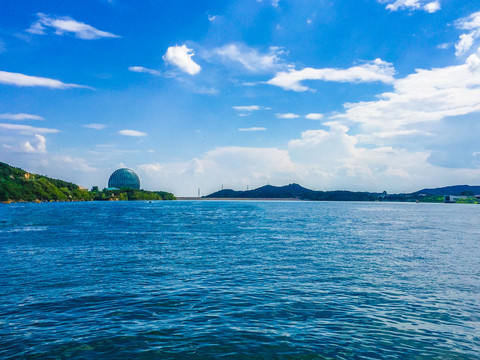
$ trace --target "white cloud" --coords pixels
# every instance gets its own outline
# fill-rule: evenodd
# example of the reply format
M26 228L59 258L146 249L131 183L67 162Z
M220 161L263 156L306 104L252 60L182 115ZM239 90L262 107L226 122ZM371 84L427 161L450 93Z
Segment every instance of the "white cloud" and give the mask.
M128 67L128 70L133 72L142 73L146 73L156 76L158 76L162 74L158 71L153 69L146 68L141 66L130 66L132 67Z
M306 115L305 118L313 120L320 120L325 117L324 116L324 115L320 113L310 113Z
M265 127L251 127L249 128L239 128L238 131L245 132L263 131L267 130L266 129Z
M103 38L119 38L119 36L108 32L102 31L84 23L76 21L69 17L59 17L51 16L40 13L38 13L38 21L32 24L30 28L26 31L33 34L44 35L46 28L53 28L56 35L63 35L66 33L73 33L77 38L87 40Z
M66 168L70 171L93 172L97 170L97 169L89 165L84 159L71 157L71 156L62 155L60 156L56 156L52 157L52 161L58 166L62 168Z
M251 105L247 106L232 106L233 109L239 111L247 111L249 112L259 110L261 109L261 107L257 105Z
M211 23L212 22L218 17L215 15L208 15L208 19Z
M46 128L35 127L27 125L13 124L4 123L0 123L0 128L7 130L17 131L24 134L33 134L58 133L59 131L58 129Z
M144 171L148 173L153 173L158 172L164 170L164 166L163 166L159 164L143 164L138 167L143 171Z
M118 131L118 134L125 135L125 136L138 137L142 137L147 135L147 133L134 130L130 130L127 129L123 130Z
M478 11L464 18L458 19L455 23L456 27L460 29L467 30L476 30L480 28L480 11Z
M337 119L343 119L363 124L369 132L406 130L406 127L417 123L438 121L448 117L464 115L480 111L480 60L479 55L475 54L466 59L466 64L428 70L419 69L414 73L402 79L397 79L394 83L394 91L381 94L376 101L362 102L350 104L345 104L346 111L333 117Z
M82 126L88 128L89 128L97 130L101 130L105 128L106 126L105 124L93 123L89 124L86 124Z
M460 56L466 53L470 50L474 43L474 36L473 32L468 34L464 34L460 35L460 39L455 45L456 53L455 51L456 56Z
M271 0L269 1L271 5L271 6L276 7L278 7L280 0ZM262 0L257 0L257 2L261 3L264 1Z
M262 54L257 50L249 47L243 44L231 43L215 49L211 52L208 52L204 55L208 58L212 56L220 58L221 61L228 64L232 64L239 63L246 69L251 72L259 73L276 71L285 67L279 55L285 53L279 47L270 47L268 53Z
M299 118L300 116L300 115L292 113L277 113L276 116L277 118L286 119L292 119Z
M458 29L470 31L461 35L459 41L455 44L456 52L456 56L461 56L467 53L472 47L475 42L480 36L480 11L474 13L467 17L459 19L455 22L455 25Z
M434 13L440 10L441 9L441 5L438 1L434 1L434 2L427 3L427 4L423 6L423 9L428 12L430 13Z
M0 114L0 119L15 120L44 120L44 118L38 115L34 115L30 114L22 113L13 114L9 113L3 113L5 114Z
M189 48L185 45L179 46L173 46L168 48L167 51L163 57L164 61L165 61L176 66L181 70L191 75L194 75L200 72L201 68L198 64L193 61L192 58L194 54L193 50Z
M46 151L46 140L44 136L43 135L35 134L34 136L36 140L36 142L32 144L30 141L25 141L20 144L17 146L13 146L5 144L3 144L4 148L5 148L9 151L13 152L26 153L45 153Z
M0 71L0 83L11 85L27 87L35 87L35 86L52 88L56 89L79 88L89 88L81 85L73 84L67 84L62 82L58 80L48 78L26 75L19 73L15 73L3 71Z
M417 0L376 0L382 3L387 3L386 9L392 11L396 11L404 9L411 10L423 10L427 12L432 13L439 11L441 9L441 5L439 1Z
M196 86L192 86L191 89L191 91L198 94L207 95L215 95L219 93L219 90L215 88L208 87L202 86L198 87Z
M267 84L278 86L286 90L291 90L299 92L311 90L309 87L301 84L302 81L309 80L318 80L340 82L351 82L355 83L366 82L376 82L391 83L395 80L393 76L395 71L391 63L386 62L380 59L375 60L364 64L346 69L322 68L323 69L305 68L301 70L293 70L278 72L272 80L267 81Z

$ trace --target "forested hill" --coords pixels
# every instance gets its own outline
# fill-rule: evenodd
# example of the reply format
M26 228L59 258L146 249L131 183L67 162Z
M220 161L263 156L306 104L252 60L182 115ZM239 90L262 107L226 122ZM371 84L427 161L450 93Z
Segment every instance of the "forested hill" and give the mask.
M78 201L93 200L93 195L89 191L80 189L78 185L68 182L39 175L29 173L19 168L16 168L4 163L0 162L0 201Z
M288 198L295 198L305 200L346 201L372 201L377 199L378 195L362 192L338 191L316 191L305 188L297 184L292 184L280 187L268 185L253 190L245 191L236 191L229 189L221 190L204 197L207 198L277 198L281 199Z

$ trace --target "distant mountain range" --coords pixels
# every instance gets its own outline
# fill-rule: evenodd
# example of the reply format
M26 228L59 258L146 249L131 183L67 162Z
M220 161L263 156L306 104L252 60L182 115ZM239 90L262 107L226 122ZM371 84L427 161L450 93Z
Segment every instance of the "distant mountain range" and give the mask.
M280 187L268 185L253 190L241 191L237 191L230 189L226 189L218 191L204 197L205 198L237 198L241 199L246 198L257 199L261 198L270 199L281 199L294 198L304 200L339 201L372 201L376 200L405 201L413 201L418 198L424 201L441 201L440 197L444 195L471 195L480 194L480 186L459 185L428 189L424 189L408 194L389 194L365 192L337 191L316 191L306 188L294 183Z

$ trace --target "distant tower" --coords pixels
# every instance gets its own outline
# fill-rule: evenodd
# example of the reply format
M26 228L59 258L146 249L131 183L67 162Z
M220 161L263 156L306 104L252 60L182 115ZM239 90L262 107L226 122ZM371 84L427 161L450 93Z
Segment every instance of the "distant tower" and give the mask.
M198 188L198 196L200 199L200 188Z

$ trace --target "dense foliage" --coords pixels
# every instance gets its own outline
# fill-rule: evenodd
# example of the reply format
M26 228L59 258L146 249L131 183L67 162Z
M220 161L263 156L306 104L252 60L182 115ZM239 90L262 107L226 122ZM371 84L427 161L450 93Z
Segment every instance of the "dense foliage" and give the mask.
M0 201L81 201L92 200L93 196L90 192L80 189L78 185L68 182L34 174L30 174L21 169L12 167L7 164L0 162Z
M118 200L122 201L129 200L174 200L176 199L174 195L168 192L156 191L134 190L132 189L124 188L117 190L111 190L103 189L102 191L98 191L98 187L92 187L92 193L94 197L94 200Z

